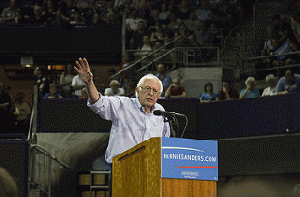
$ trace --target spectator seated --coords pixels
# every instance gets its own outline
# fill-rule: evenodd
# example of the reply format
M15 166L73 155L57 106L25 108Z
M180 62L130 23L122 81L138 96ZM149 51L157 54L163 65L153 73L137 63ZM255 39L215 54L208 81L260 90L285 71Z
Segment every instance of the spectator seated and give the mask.
M125 96L125 90L122 88L120 88L120 83L116 80L112 80L109 85L110 87L111 88L106 88L105 91L104 95L107 96Z
M186 92L184 87L182 86L180 86L180 79L176 78L177 79L173 79L171 84L166 91L166 95L165 93L166 98L185 98L186 96Z

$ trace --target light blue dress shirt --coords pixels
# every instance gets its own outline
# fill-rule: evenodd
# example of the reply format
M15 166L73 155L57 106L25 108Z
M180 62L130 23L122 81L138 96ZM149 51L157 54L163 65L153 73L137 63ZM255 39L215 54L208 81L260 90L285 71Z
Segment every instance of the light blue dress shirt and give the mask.
M260 97L260 93L258 89L253 89L255 90L248 90L244 98L256 98ZM243 89L242 91L241 89L240 96L246 91L246 90L247 89Z
M165 123L163 117L154 115L153 112L155 110L160 110L165 111L163 107L160 104L156 103L152 109L151 113L147 114L145 113L141 104L138 98L120 97L109 97L100 95L102 96L95 104L91 104L89 98L87 104L90 109L101 116L104 119L112 121L112 125L110 133L109 141L107 149L106 148L105 158L108 163L112 163L113 157L131 148L140 143L153 137L170 137L170 132L169 123Z

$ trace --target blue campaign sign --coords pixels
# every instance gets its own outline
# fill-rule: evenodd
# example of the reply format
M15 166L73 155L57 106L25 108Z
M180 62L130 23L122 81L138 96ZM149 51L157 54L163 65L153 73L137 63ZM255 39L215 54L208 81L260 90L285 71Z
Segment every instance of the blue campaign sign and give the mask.
M217 141L209 140L196 140L186 139L172 138L168 138L162 137L162 145L161 149L162 153L162 178L190 179L203 180L209 180L218 181L218 146Z

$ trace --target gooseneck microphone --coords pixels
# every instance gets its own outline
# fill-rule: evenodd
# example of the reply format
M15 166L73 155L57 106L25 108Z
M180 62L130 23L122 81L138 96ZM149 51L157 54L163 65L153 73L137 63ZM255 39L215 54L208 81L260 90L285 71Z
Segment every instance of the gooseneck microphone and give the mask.
M166 121L170 123L170 128L172 133L174 137L176 137L176 133L173 127L174 122L177 126L177 129L179 129L179 126L177 118L174 116L181 116L185 117L186 121L186 123L180 138L182 138L184 134L188 124L188 119L186 115L174 112L170 112L158 110L154 110L156 111L153 111L153 114L157 116L163 116L165 120L166 123Z
M155 110L154 112L153 110L153 114L159 116L161 115L168 116L172 115L185 116L185 115L179 113L171 112L163 111L159 110Z

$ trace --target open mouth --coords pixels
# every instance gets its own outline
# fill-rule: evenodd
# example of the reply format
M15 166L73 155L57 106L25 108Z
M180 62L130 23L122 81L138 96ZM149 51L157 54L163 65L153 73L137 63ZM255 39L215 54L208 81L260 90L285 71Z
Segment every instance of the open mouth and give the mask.
M146 98L146 101L151 102L154 100L150 98Z

